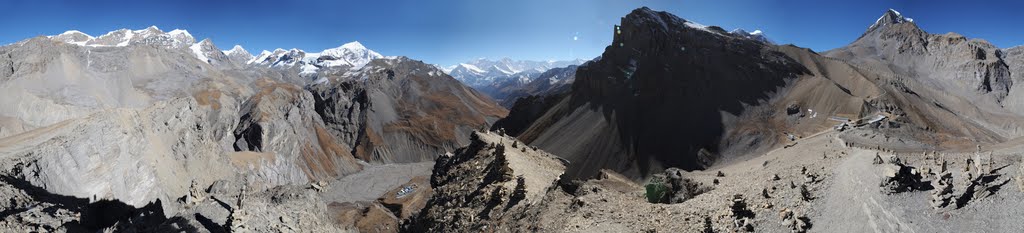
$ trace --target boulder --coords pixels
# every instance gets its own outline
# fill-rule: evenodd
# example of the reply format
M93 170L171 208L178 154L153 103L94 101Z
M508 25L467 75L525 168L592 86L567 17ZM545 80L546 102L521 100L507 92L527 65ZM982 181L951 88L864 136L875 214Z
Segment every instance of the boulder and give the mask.
M883 193L890 194L918 190L922 190L925 184L921 182L922 176L918 170L913 167L897 163L892 164L887 164L883 170L883 179L880 185L882 188Z
M676 168L669 168L662 174L656 174L655 178L647 184L648 190L648 201L655 203L680 203L690 199L697 195L701 194L710 190L710 188L698 182L693 181L687 178L683 177L683 170ZM662 190L662 193L655 193Z

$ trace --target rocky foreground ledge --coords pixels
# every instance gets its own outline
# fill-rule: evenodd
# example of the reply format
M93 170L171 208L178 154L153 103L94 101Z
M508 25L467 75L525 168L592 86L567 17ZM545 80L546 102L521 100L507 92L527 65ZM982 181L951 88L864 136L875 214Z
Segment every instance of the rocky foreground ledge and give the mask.
M536 210L529 207L541 202L547 192L558 184L559 178L565 171L565 164L555 156L524 144L511 137L499 132L474 132L471 137L471 144L437 160L431 180L435 193L421 213L408 227L414 231L444 232L459 231L494 230L489 228L517 228L528 225L522 222Z

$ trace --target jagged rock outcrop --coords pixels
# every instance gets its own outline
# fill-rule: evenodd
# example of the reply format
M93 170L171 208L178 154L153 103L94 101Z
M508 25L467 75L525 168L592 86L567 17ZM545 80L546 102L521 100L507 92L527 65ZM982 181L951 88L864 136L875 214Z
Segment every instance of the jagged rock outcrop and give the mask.
M527 147L513 138L490 132L475 132L469 145L456 151L452 156L439 157L430 180L435 193L420 214L408 227L413 231L443 232L508 231L519 229L527 223L520 222L531 211L540 211L529 207L542 203L546 194L556 183L565 170L564 164L553 155Z
M641 7L622 18L621 26L616 26L613 42L600 57L579 67L569 96L550 109L544 118L537 121L518 138L572 161L568 173L574 177L590 177L602 168L609 168L633 176L641 176L673 166L688 170L699 169L709 164L714 157L698 158L698 151L716 153L730 126L723 123L722 111L739 116L746 108L746 104L768 99L769 93L785 85L787 81L807 72L806 68L784 54L768 48L766 44L702 27L668 13Z
M486 128L497 119L506 115L507 111L482 94L460 83L433 66L404 57L390 59L375 59L360 69L347 72L338 76L323 77L309 88L314 94L317 112L323 119L329 132L353 147L355 157L366 161L385 162L414 162L431 160L436 156L468 144L470 131Z
M283 83L267 82L257 84L263 87L241 106L239 126L234 130L235 141L233 147L235 151L247 151L253 153L236 153L231 156L241 167L252 169L254 174L271 186L283 184L304 184L308 182L331 179L359 171L363 166L352 156L350 147L342 143L327 131L326 127L320 117L315 111L315 101L311 93L295 85ZM259 159L258 155L263 155L267 159Z

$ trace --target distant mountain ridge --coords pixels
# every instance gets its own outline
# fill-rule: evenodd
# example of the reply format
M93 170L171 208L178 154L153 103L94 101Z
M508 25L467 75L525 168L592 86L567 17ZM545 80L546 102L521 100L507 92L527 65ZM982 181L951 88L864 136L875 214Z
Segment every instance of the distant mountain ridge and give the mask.
M374 59L385 58L383 55L367 48L357 41L352 42L318 52L308 52L295 48L286 50L279 48L272 51L263 51L255 56L240 45L235 45L229 50L220 50L209 38L198 42L187 30L177 29L167 32L160 30L156 25L140 30L120 29L95 37L77 30L70 30L60 34L46 37L54 40L80 46L95 47L123 47L133 45L150 45L170 49L181 49L186 48L192 51L196 58L207 63L230 63L240 66L247 66L251 65L286 69L297 67L302 75L308 75L316 73L322 69L329 69L340 67L339 70L362 67Z
M320 69L335 67L360 68L374 59L385 58L381 54L367 48L357 41L354 41L335 48L328 49L315 53L308 52L295 48L287 50L279 48L272 51L263 51L252 59L245 63L249 65L256 65L274 67L300 67L302 74L316 73Z
M515 60L508 58L497 60L492 60L482 58L446 67L437 66L461 82L486 94L506 107L511 107L518 97L523 97L528 93L536 93L535 89L538 84L534 84L543 73L554 69L577 66L587 61L579 59L564 61L543 61ZM573 79L560 78L559 80L550 80L550 85L569 85Z
M483 87L513 79L524 84L530 82L536 75L553 68L563 67L582 64L585 60L579 59L564 61L543 61L515 60L508 58L504 58L497 60L492 60L482 58L442 68L444 71L458 80L472 87Z

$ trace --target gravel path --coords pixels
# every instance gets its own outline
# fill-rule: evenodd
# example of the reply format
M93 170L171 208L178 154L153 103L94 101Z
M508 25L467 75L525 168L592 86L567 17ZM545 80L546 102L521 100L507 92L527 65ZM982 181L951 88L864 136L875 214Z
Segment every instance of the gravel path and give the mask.
M899 216L888 210L897 207L885 202L886 197L880 191L878 184L881 180L879 173L880 168L871 163L874 156L874 151L858 149L853 149L851 155L846 157L834 170L834 182L825 195L821 211L823 217L815 229L824 232L915 232L913 228Z
M932 209L929 203L931 191L915 191L890 195L882 194L878 185L882 167L871 163L875 153L873 150L851 149L851 156L848 156L834 168L832 182L827 190L822 202L815 206L821 216L813 217L816 221L812 230L816 232L1020 232L1019 229L1024 229L1024 221L1019 221L1024 214L1024 195L1011 184L1005 185L992 196L972 202L960 209L940 211ZM1004 176L1017 172L1012 167L998 171Z

